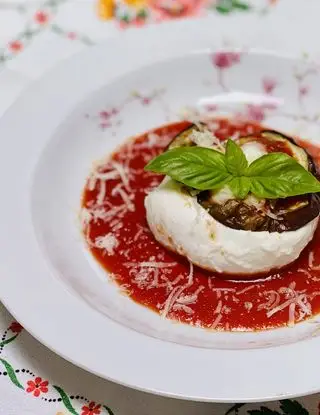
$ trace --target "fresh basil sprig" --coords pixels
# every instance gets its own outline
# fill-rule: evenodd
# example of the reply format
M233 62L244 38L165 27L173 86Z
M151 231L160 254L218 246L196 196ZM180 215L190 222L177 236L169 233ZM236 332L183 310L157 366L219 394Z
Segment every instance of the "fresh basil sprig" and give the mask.
M225 154L212 149L201 147L178 147L163 153L148 163L145 170L168 175L172 178L194 189L203 190L219 189L227 184L237 199L244 199L250 192L259 198L273 199L312 193L320 192L320 182L293 158L284 153L270 153L259 158L249 165L244 153L240 147L232 140L228 140Z
M241 148L232 140L227 141L225 157L226 163L227 168L231 175L236 176L236 177L244 175L248 166L248 162Z
M201 190L213 189L217 189L222 187L229 182L233 178L227 168L225 161L225 155L215 150L202 147L177 147L162 154L151 161L144 169L147 170L168 175L172 178L190 187Z

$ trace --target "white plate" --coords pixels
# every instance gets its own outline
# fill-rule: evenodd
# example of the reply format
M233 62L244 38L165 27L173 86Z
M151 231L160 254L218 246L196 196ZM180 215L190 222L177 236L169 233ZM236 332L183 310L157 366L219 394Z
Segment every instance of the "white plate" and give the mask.
M264 124L291 133L299 133L315 145L319 144L320 125L318 121L317 108L320 91L320 75L315 65L275 55L245 50L226 54L213 50L211 25L202 20L201 24L181 22L134 32L78 55L53 70L27 90L0 121L0 133L4 147L0 155L0 183L3 197L0 205L1 231L0 267L2 278L1 299L18 320L37 338L51 349L77 365L101 376L132 387L169 396L206 401L252 401L276 399L320 391L318 351L320 340L315 334L320 324L316 318L293 328L257 333L215 333L167 321L121 295L87 251L78 224L81 191L93 161L104 156L128 137L177 118L185 106L202 110L209 104L217 105L222 114L244 113L257 117L265 117ZM109 118L99 113L113 109L120 110ZM313 149L319 155L319 148Z

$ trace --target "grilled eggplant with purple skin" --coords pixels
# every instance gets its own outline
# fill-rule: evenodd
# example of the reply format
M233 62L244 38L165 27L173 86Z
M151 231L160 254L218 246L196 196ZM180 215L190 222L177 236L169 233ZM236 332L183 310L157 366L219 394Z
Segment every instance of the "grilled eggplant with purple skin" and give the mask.
M195 132L199 132L199 128L196 125L192 124L192 125L181 132L175 137L173 139L169 145L168 148L169 150L178 147L184 147L195 146L196 144L192 139L192 133Z
M245 200L235 199L227 187L218 191L197 191L189 189L190 193L197 196L198 203L204 207L210 215L225 225L231 228L252 231L261 231L278 232L293 231L302 227L317 217L320 211L320 194L316 193L273 200L259 200L250 194ZM306 151L295 143L293 139L273 130L265 130L258 134L241 137L238 142L245 152L249 162L261 155L271 152L284 152L294 158L306 169L319 178L320 176L315 164ZM200 145L196 138L203 125L192 125L176 136L169 145L169 149L181 146L189 146ZM210 141L206 140L208 145L203 145L210 147Z

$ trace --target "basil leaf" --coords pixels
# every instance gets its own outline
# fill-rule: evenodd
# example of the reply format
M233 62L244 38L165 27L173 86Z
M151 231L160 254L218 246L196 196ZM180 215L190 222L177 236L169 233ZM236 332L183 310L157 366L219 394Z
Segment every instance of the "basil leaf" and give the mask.
M251 192L259 198L267 198L271 199L282 198L310 193L320 192L320 182L309 172L302 167L296 160L284 153L272 153L263 156L253 162L248 168L246 174L251 180Z
M248 166L248 162L243 151L242 150L233 140L229 139L226 146L226 165L229 172L234 176L241 176L245 173L246 169Z
M234 177L228 184L229 187L232 192L237 199L245 199L248 194L250 190L251 184L251 179L248 177L243 176L241 177Z
M237 198L242 199L250 192L259 198L273 199L320 192L320 182L309 172L302 167L295 159L284 153L271 153L261 157L249 165L243 152L239 146L230 139L227 144L226 155L212 149L201 147L178 147L168 151L155 158L146 166L145 170L168 175L172 178L194 189L203 190L218 189L228 184L232 192Z
M232 176L228 171L226 167L224 154L209 148L199 147L178 147L163 153L147 164L145 170L168 175L172 178L186 185L200 190L204 190L221 188L231 180Z
M300 164L295 161L295 159L284 153L277 152L273 152L262 156L251 163L247 170L246 175L249 176L273 176L277 177L284 170L290 170L291 166L298 164L304 170L305 170Z

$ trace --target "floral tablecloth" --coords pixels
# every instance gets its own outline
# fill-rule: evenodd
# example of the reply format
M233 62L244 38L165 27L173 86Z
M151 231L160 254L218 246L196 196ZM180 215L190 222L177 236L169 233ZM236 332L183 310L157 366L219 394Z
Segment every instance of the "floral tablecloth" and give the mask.
M316 11L320 14L320 4L310 0L114 0L48 0L44 2L35 0L5 0L0 2L0 114L4 112L30 81L36 78L58 61L80 50L130 27L156 23L169 19L205 16L214 18L233 18L236 25L238 15L252 14L261 19L270 14L288 13L288 18L297 18L304 12L304 21ZM96 377L70 364L41 345L17 323L4 307L0 305L0 415L97 415L101 414L118 415L196 415L244 414L259 415L297 415L320 414L320 395L265 404L211 404L182 401L164 398L128 389ZM83 345L89 348L95 333L83 332ZM234 373L238 377L241 382L241 374Z

